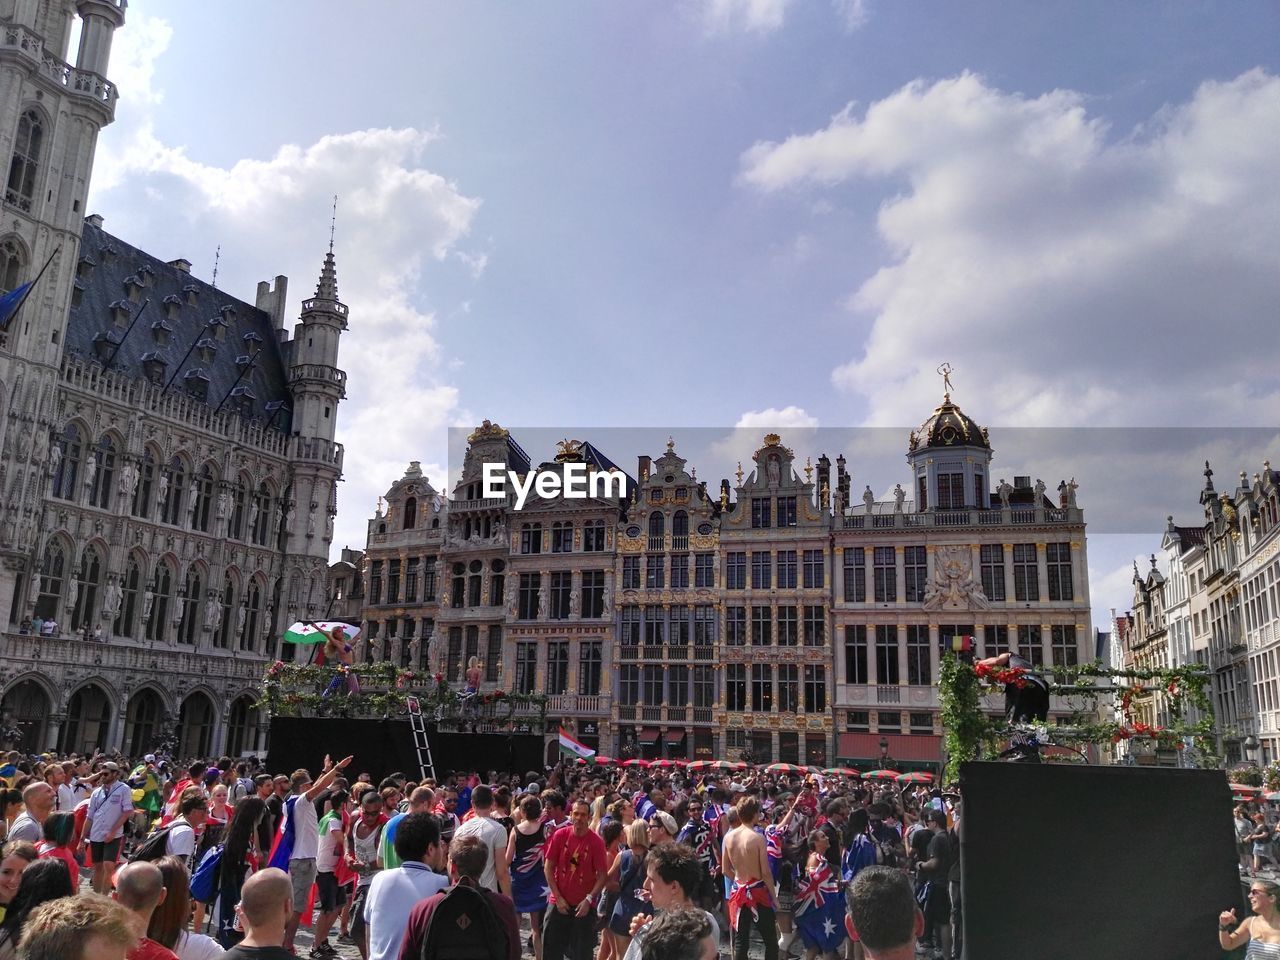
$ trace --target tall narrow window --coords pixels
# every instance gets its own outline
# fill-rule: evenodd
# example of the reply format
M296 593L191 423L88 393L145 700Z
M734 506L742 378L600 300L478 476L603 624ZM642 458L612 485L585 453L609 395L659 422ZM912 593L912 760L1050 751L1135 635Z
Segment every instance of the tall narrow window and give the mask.
M873 555L874 592L875 602L896 602L896 564L895 547L875 547Z
M604 592L605 572L601 570L589 570L582 573L582 592L580 616L584 619L597 619L604 616Z
M779 646L796 646L799 642L799 624L797 607L793 605L780 605L777 609L777 641Z
M726 588L732 590L743 590L746 586L746 553L736 551L726 554Z
M227 574L224 578L224 586L220 599L220 620L215 636L215 644L218 648L226 649L230 647L233 634L235 615L235 584L231 575Z
M524 641L517 644L516 659L515 692L524 695L532 694L536 688L537 642Z
M768 552L754 551L751 556L752 570L752 589L769 589L773 587L772 570L772 555Z
M1037 544L1014 544L1013 549L1013 556L1015 591L1015 600L1020 601L1039 601L1038 565Z
M797 664L785 663L778 665L778 710L782 713L793 713L799 710L799 668Z
M137 483L133 491L131 511L134 516L142 518L149 516L149 512L153 487L156 479L156 462L149 448L137 464Z
M250 526L252 533L252 542L258 545L266 545L271 527L272 499L267 485L263 483L259 485L250 510Z
M726 707L729 712L741 712L745 710L747 702L746 691L746 664L729 664L726 668Z
M23 249L15 239L8 239L0 243L0 293L8 292L14 289L25 280L25 266L26 260L23 254Z
M893 625L875 625L876 643L877 683L882 684L899 684L899 668L897 634L897 627Z
M545 694L550 695L562 695L568 692L569 644L568 640L556 640L547 642L547 657Z
M131 556L128 562L124 577L121 583L122 593L119 612L112 628L113 632L119 636L133 637L138 609L141 577L140 567L136 558Z
M161 470L159 501L160 510L159 517L161 522L178 525L181 519L181 510L183 505L184 485L186 481L185 468L180 458L176 456Z
M622 608L620 643L625 646L636 646L640 644L641 614L639 606L627 605Z
M232 509L229 523L228 538L239 540L243 538L244 532L244 520L248 502L248 491L245 483L242 478L235 485L232 491Z
M845 682L849 684L866 684L868 680L868 651L866 626L859 624L845 626Z
M751 528L770 528L772 524L772 499L767 497L753 497L751 501Z
M605 548L605 525L603 520L586 521L583 530L583 551L588 552L603 552Z
M771 712L773 707L772 665L767 663L753 663L752 668L752 711L757 712Z
M538 523L526 523L521 525L521 554L541 554L542 540L542 525Z
M96 624L98 592L101 579L102 567L101 557L95 548L87 547L82 554L76 578L74 597L74 607L71 614L71 630L75 632L91 628Z
M688 514L683 510L677 510L673 516L672 531L673 538L672 549L680 551L688 550Z
M715 587L714 568L714 554L708 553L697 553L695 557L695 588L711 588Z
M741 646L746 644L746 608L741 606L730 606L726 608L725 627L725 644L731 646Z
M1045 661L1041 626L1037 624L1025 624L1017 626L1018 652L1034 666L1038 668L1043 666ZM994 648L992 652L997 653L1003 652L1003 648ZM1008 639L1006 632L1005 640L1006 644Z
M1076 666L1078 662L1078 650L1076 630L1075 625L1052 625L1051 630L1051 640L1053 665L1063 667Z
M827 693L825 671L825 666L821 664L805 664L805 675L804 693L805 703L805 712L812 714L825 712L827 704Z
M825 587L825 553L821 550L805 550L803 554L804 573L803 586L807 589L821 588Z
M572 571L556 571L551 573L550 594L550 608L549 615L552 620L567 620L571 616Z
M805 605L804 610L804 645L812 647L826 645L826 614L825 607L820 605Z
M580 645L578 676L578 694L585 696L599 696L601 689L602 675L603 645L601 641L583 641Z
M188 572L184 587L182 617L179 626L178 642L190 645L195 645L201 620L201 603L202 585L198 570L193 565Z
M29 212L34 198L44 130L41 115L34 110L27 110L19 119L6 188L5 201Z
M982 587L986 598L991 601L1002 601L1006 600L1005 577L1005 552L1002 544L983 544L980 549L980 560Z
M906 546L904 550L904 572L905 576L904 593L904 600L908 602L923 602L927 583L927 561L926 548L922 546Z
M69 424L56 443L59 455L57 466L54 473L52 495L60 499L73 500L76 496L76 487L82 466L83 450L83 441L75 424Z
M1046 555L1048 590L1048 598L1052 601L1073 601L1073 581L1071 557L1071 546L1069 542L1046 544Z
M928 625L908 625L907 630L907 656L908 684L926 686L932 684L931 675L929 629Z
M208 532L212 507L215 500L216 483L211 467L206 464L201 469L191 485L191 489L195 494L194 501L189 505L191 528L203 532Z
M640 588L640 556L623 556L622 581L622 586L624 590Z
M855 548L847 547L843 552L843 598L845 602L866 602L865 548L859 547Z
M777 553L777 588L782 589L795 589L798 582L798 569L797 552L793 550L782 550Z
M776 527L797 527L797 498L793 496L777 497Z
M47 620L57 618L65 586L65 580L67 569L67 560L65 550L61 542L57 540L51 540L45 550L41 567L35 617Z
M665 519L661 512L655 511L650 514L648 525L648 549L652 551L659 551L665 548Z
M111 500L114 489L114 482L116 463L116 454L111 438L105 434L94 448L91 454L94 463L93 480L89 496L89 505L103 509L111 509Z
M551 552L556 553L564 553L571 552L573 548L573 540L574 526L571 521L554 521L551 527Z
M149 604L145 592L143 602L143 615L149 614L146 631L146 639L153 641L163 641L167 639L169 627L168 623L173 594L173 573L166 564L160 563L157 568L149 591L151 595Z
M493 624L488 627L488 639L485 663L485 671L484 678L486 682L497 682L500 677L502 662L502 625Z
M414 529L416 526L417 514L417 501L415 497L410 497L405 500L403 515L403 529Z
M520 578L518 598L518 618L524 620L532 620L538 617L539 593L541 587L541 573L521 573Z
M261 585L256 581L251 581L247 594L244 609L244 622L240 637L240 650L251 651L256 650L258 637L262 626L261 622L262 612L262 592Z
M685 605L673 605L670 609L669 623L670 621L669 643L676 645L684 645L689 643L690 637L690 608Z
M752 645L770 645L772 641L771 632L771 608L767 606L753 606L751 610L752 622Z

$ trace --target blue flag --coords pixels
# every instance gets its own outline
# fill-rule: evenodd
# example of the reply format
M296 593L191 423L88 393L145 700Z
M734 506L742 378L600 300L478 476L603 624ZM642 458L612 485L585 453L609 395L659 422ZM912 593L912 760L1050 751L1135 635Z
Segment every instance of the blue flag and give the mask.
M807 948L828 952L834 951L846 937L844 922L845 905L839 884L831 867L824 861L813 871L802 878L794 893L794 916L795 924Z
M0 330L6 329L10 321L21 305L27 293L36 281L32 280L27 282L0 296Z

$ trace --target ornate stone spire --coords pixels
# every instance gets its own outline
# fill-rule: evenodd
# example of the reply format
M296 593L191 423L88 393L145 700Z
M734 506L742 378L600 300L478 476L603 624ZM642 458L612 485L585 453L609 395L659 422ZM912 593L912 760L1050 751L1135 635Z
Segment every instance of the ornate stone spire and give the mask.
M331 248L326 255L317 286L315 298L337 302L339 300L337 287L335 258Z

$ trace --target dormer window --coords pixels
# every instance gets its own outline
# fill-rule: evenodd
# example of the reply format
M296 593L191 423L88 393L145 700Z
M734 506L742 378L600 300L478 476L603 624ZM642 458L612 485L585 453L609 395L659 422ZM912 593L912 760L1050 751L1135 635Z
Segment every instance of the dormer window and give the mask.
M208 395L209 378L201 368L195 368L186 372L183 376L186 391L197 399L206 400Z
M188 284L183 286L182 292L186 299L187 305L193 307L197 305L199 290L199 286L195 284Z
M76 277L80 280L87 280L96 265L96 261L86 255L80 257L77 263Z
M144 284L141 278L135 274L127 277L123 281L129 300L135 303L140 302L142 292L144 288Z
M144 287L151 287L154 283L154 272L150 264L144 264L140 266L136 272L137 277Z
M255 332L251 331L243 335L242 340L245 344L248 351L251 356L256 356L263 344L263 338Z
M246 385L240 385L232 389L231 396L234 409L242 416L248 417L253 413L257 402L257 398L250 387Z
M183 301L181 298L174 294L170 294L164 298L163 303L165 309L166 319L173 321L178 320Z
M71 303L72 308L78 308L82 303L85 286L79 279L73 280L73 287Z
M202 363L208 363L212 361L217 351L217 345L215 341L207 336L197 342L196 349Z
M151 328L153 339L158 346L163 347L168 345L172 337L174 329L166 320L158 320L152 323Z
M253 363L253 357L246 354L235 357L237 358L235 362L238 368L242 371Z
M141 360L144 376L153 383L164 383L168 363L157 352L152 351L143 355Z
M112 331L108 330L97 333L93 339L93 347L94 355L100 362L104 362L114 354L122 338Z
M116 326L123 327L127 327L131 321L133 309L132 304L126 300L117 300L109 303L109 309L112 321Z
M105 244L100 250L100 252L105 259L113 260L118 256L118 252L114 246L110 244Z
M236 308L230 304L225 304L219 308L219 312L223 319L229 323L234 320L237 314Z

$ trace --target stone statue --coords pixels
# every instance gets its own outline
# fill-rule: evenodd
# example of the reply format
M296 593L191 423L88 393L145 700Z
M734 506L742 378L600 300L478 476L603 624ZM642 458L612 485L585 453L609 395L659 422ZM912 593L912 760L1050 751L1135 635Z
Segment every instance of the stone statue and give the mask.
M427 665L428 669L434 669L437 665L441 651L442 643L442 639L438 629L434 629L428 641L428 654Z
M506 580L505 585L505 593L504 602L507 608L509 617L513 619L517 617L518 609L517 603L518 597L517 575L509 575Z
M766 466L768 483L772 486L777 486L780 482L780 463L777 455L769 455Z
M926 588L923 605L926 610L954 610L985 609L990 605L973 573L972 553L967 545L940 545L934 557L933 576Z
M199 502L199 483L194 478L188 489L188 502L187 506L188 520L189 525L194 525L196 515Z
M235 627L235 633L237 637L243 637L247 615L247 605L242 605L237 608L237 617Z
M1067 484L1065 480L1061 480L1058 486L1059 502L1059 507L1065 509L1068 505L1068 495Z
M81 586L79 579L74 575L69 578L67 598L67 609L73 613L76 609L79 597Z
M225 520L228 516L230 512L230 503L231 499L229 491L224 489L219 494L217 505L216 516L218 520Z
M259 505L258 500L255 496L251 502L248 518L248 527L245 533L246 538L250 537L256 525L259 513Z
M149 583L144 592L141 616L142 621L149 622L151 615L154 598L154 594Z
M1003 478L1002 478L997 488L997 494L998 494L1002 509L1009 509L1010 505L1010 499L1013 489L1011 485Z
M127 503L132 502L139 479L138 467L131 461L126 461L121 470L118 485L119 492Z
M602 595L602 616L607 618L611 616L612 596L612 579L607 576Z
M315 535L316 525L316 512L315 508L311 508L308 514L306 532L308 536L312 537Z
M118 617L122 606L123 596L123 590L118 579L111 577L106 586L104 594L104 600L103 615L111 620Z
M550 576L543 576L538 595L538 600L537 617L541 619L545 618L547 614L548 604L549 588L548 581Z
M581 593L577 586L573 586L570 591L569 598L569 612L570 616L576 616L580 615L580 607Z
M86 459L85 463L83 483L86 488L92 488L96 475L98 465L96 455L90 454Z
M216 632L222 621L222 606L219 600L214 596L210 596L206 602L204 614L204 626L207 631L212 632Z
M328 511L326 515L325 531L324 538L327 541L331 541L333 537L334 521L335 515L333 511Z
M162 507L167 507L168 494L170 485L170 480L169 475L165 472L161 472L157 487L156 503Z
M906 492L899 482L895 487L894 492L895 508L895 512L899 513L903 513Z
M1034 504L1036 508L1042 507L1046 486L1042 479L1037 478L1034 488Z
M875 496L868 484L865 488L862 498L865 505L867 514L871 514L875 503Z
M49 458L49 472L52 476L59 467L63 452L60 444L55 443L50 451ZM20 444L24 442L21 438L25 435L20 435Z
M1076 492L1079 485L1072 476L1066 487L1067 501L1066 506L1071 509L1077 509Z
M411 666L415 666L420 662L421 644L421 638L418 636L414 636L409 643L410 659Z
M49 436L45 430L37 429L35 436L33 456L32 460L36 463L42 462L47 457Z

